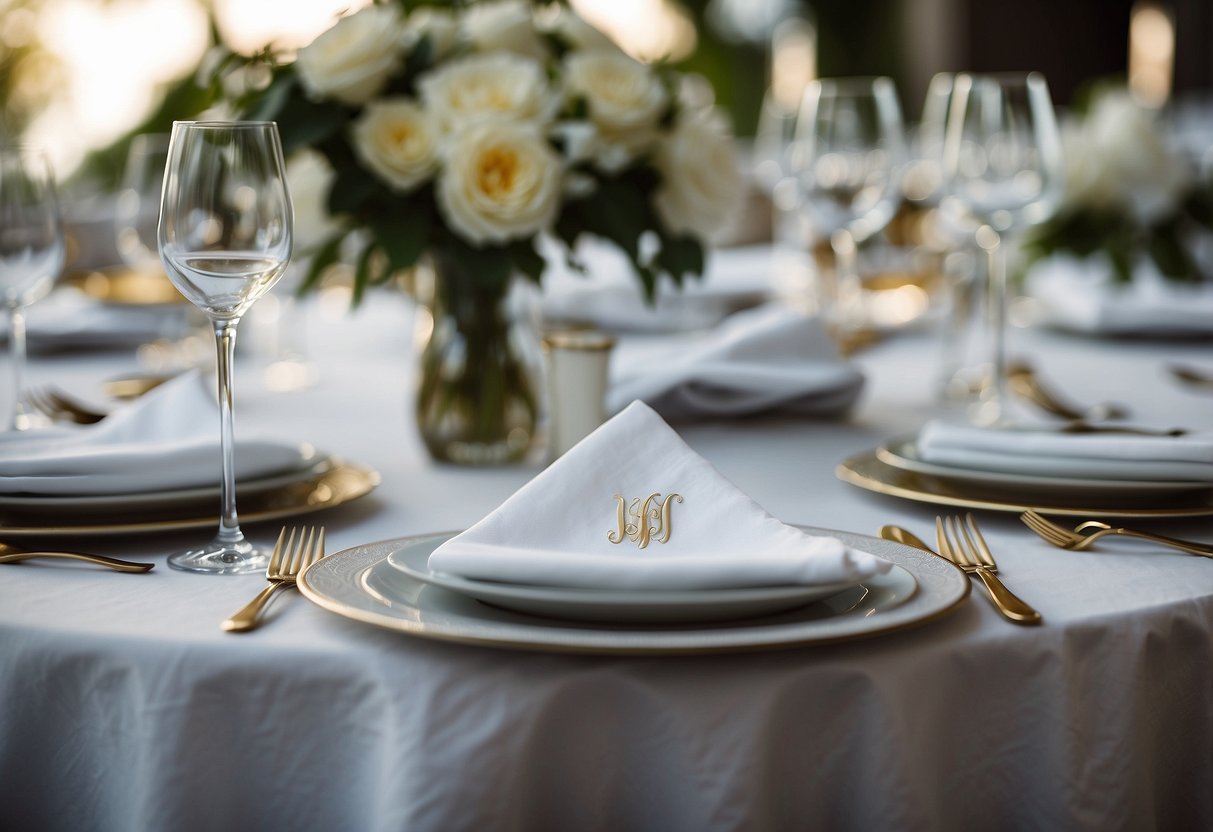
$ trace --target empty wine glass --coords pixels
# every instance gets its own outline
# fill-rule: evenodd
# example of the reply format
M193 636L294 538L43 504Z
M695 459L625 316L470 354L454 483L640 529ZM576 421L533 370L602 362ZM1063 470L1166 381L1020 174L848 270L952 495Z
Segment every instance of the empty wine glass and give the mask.
M827 318L835 329L852 330L866 326L862 285L857 266L857 246L882 230L893 216L899 199L900 169L904 160L904 129L894 83L887 77L826 79L811 82L806 89L798 118L792 162L802 194L801 206L816 239L829 241L835 260L834 286L822 285L820 302Z
M1052 214L1061 195L1063 171L1059 131L1045 78L1039 72L992 75L957 75L949 106L944 152L945 196L941 208L956 223L971 222L976 226L975 240L987 255L986 313L988 341L979 398L970 416L976 422L988 424L1006 420L1006 240Z
M172 282L188 300L208 315L216 338L222 467L221 512L218 533L210 544L170 556L169 565L178 569L219 574L241 574L265 571L269 556L245 539L237 519L234 476L232 368L237 327L242 316L283 275L291 255L293 218L277 124L270 122L175 122L172 131L161 206L158 242L161 259Z
M157 236L161 194L168 154L169 137L165 134L140 134L133 138L129 147L122 182L115 205L115 231L118 252L124 263L136 269L151 269L160 267Z
M24 377L26 354L25 307L46 295L63 266L65 258L65 244L52 167L45 154L32 148L0 147L0 292L9 315L9 340L12 359L12 384L14 403L10 425L13 430L27 430L36 423L37 415L24 402Z

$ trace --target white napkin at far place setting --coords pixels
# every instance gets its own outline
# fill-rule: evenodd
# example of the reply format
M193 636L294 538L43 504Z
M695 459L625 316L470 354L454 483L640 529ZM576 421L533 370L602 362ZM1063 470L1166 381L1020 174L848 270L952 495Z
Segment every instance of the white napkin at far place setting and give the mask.
M1125 285L1113 280L1113 267L1102 254L1082 259L1066 255L1056 255L1035 264L1027 273L1025 287L1027 295L1035 301L1045 322L1062 329L1097 335L1190 337L1213 334L1213 283L1191 284L1165 279L1151 261L1144 260L1134 269L1133 280Z
M473 579L572 588L655 590L681 590L853 582L887 571L891 564L873 555L850 548L834 537L814 536L777 520L729 482L691 448L650 408L637 401L579 443L473 527L439 546L429 557L429 570ZM650 497L652 537L645 547L625 533L619 543L618 496L629 509L635 499L642 504ZM661 522L658 505L668 498L668 524ZM668 531L668 542L658 541Z
M635 399L643 400L670 421L701 417L735 417L775 411L803 416L824 417L843 414L855 403L865 379L856 367L840 358L836 347L819 319L780 305L772 304L733 314L713 330L698 335L643 339L622 339L612 355L611 384L607 399L608 412L618 412Z
M1178 436L1151 436L1109 432L1087 433L1067 433L1046 427L981 427L933 420L923 427L917 438L918 455L926 462L975 470L1052 477L1073 477L1135 481L1187 481L1213 484L1213 432L1190 433Z
M180 329L186 313L185 306L125 306L102 303L71 287L61 287L26 309L27 336L30 349L40 351L94 347L108 348L134 346L170 336ZM7 320L0 323L0 334L7 338Z
M89 495L142 493L156 490L218 485L220 474L218 405L208 383L198 372L189 372L164 384L91 426L63 427L0 434L0 494ZM270 439L249 439L238 436L235 445L236 480L300 470L314 459L314 452L309 446Z

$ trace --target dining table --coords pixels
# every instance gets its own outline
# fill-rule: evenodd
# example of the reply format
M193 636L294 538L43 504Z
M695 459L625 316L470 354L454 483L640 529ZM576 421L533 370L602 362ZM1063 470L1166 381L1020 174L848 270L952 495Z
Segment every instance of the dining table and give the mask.
M316 603L314 593L279 592L255 631L229 634L219 625L264 586L264 576L206 576L169 569L167 555L210 537L211 529L160 527L70 535L29 533L21 540L157 564L145 574L121 574L88 564L35 560L0 568L0 827L15 830L632 830L973 829L1208 830L1213 822L1213 561L1141 541L1103 541L1085 552L1057 549L1031 532L1013 509L913 499L858 486L838 476L839 464L916 430L940 412L939 376L947 350L934 326L891 332L852 356L865 384L851 413L833 418L762 415L674 422L681 439L758 504L783 522L873 539L884 525L899 525L935 544L935 517L973 511L1009 588L1041 613L1041 624L1022 627L999 615L978 583L934 611L894 627L856 627L840 637L688 642L689 649L645 649L644 643L462 639L450 630L387 626ZM371 291L356 309L335 289L299 302L287 321L304 339L311 384L279 391L264 381L272 354L258 342L256 317L245 323L235 371L236 432L299 440L377 472L375 488L341 505L242 523L249 539L271 546L284 524L323 525L329 562L380 558L419 537L467 529L543 470L546 458L494 468L434 463L418 437L412 413L417 310L404 292ZM1210 339L1107 338L1018 325L1007 336L1011 357L1030 361L1056 389L1078 402L1117 401L1132 411L1132 423L1213 431L1213 394L1177 382L1166 366L1213 364ZM134 349L35 351L28 381L95 395L105 380L140 369ZM1190 516L1138 518L1133 524L1180 537L1211 539L1213 509ZM925 552L921 561L946 572L955 568Z

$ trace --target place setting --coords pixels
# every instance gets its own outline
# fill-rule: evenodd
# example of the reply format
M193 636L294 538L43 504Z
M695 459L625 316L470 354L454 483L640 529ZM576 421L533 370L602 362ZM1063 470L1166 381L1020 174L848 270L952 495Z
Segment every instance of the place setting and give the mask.
M964 573L935 556L895 542L852 533L786 525L768 514L700 457L649 406L637 401L582 440L478 523L463 532L417 535L349 548L316 562L299 577L299 591L323 608L352 619L425 638L533 650L618 653L697 653L831 643L909 628L946 614L970 591Z

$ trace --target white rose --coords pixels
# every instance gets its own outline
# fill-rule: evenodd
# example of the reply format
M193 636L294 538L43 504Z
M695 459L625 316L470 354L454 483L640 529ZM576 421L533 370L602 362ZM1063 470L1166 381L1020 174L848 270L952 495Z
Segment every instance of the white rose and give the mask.
M403 26L395 7L375 5L343 18L299 52L296 67L303 86L312 96L332 98L349 105L356 106L366 103L383 89L391 74L400 66L404 45Z
M567 95L583 97L586 102L589 118L597 133L594 143L593 159L596 166L609 173L617 173L652 147L659 135L657 124L669 105L668 91L657 76L649 67L618 51L574 52L565 59L564 80Z
M418 41L424 36L429 36L434 58L440 58L450 52L457 42L459 25L454 15L449 11L432 7L421 7L411 12L404 27L410 41Z
M556 102L541 66L532 60L506 52L473 55L452 61L426 75L418 83L421 99L444 132L451 133L471 124L487 120L505 120L546 122L554 115Z
M1151 114L1123 93L1101 95L1080 129L1066 131L1064 148L1066 163L1066 202L1077 205L1128 211L1141 223L1146 224L1163 217L1177 205L1186 187L1190 171L1180 156L1170 151Z
M449 227L458 234L474 244L497 243L528 237L551 225L557 213L561 191L562 162L543 137L533 126L517 123L485 123L465 130L455 138L436 188L437 203Z
M414 102L403 98L380 99L368 105L352 126L353 146L358 157L364 164L397 191L409 191L429 177L437 167L439 158L439 133L428 114Z
M496 2L480 2L468 8L461 18L462 32L465 39L478 49L485 52L503 50L543 61L548 57L548 48L535 29L529 4L521 0L496 0Z
M327 206L328 198L335 173L321 152L305 148L293 154L287 162L286 174L292 201L294 218L293 237L300 250L305 251L322 243L337 229L337 224L329 214Z
M655 206L660 217L668 229L675 233L688 233L703 239L724 228L733 218L743 194L744 182L730 137L716 120L705 118L689 118L681 121L672 133L658 145L654 160L663 180L655 196Z

